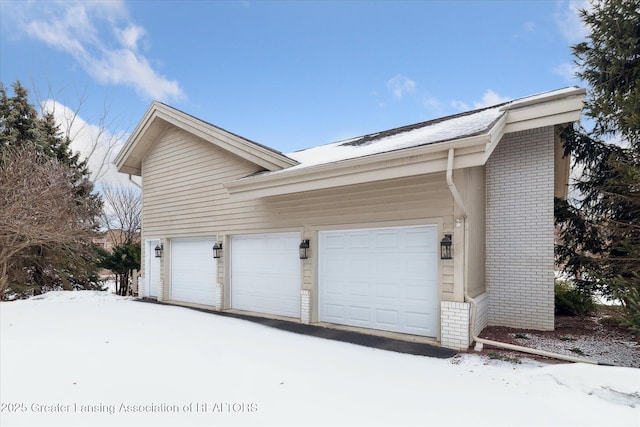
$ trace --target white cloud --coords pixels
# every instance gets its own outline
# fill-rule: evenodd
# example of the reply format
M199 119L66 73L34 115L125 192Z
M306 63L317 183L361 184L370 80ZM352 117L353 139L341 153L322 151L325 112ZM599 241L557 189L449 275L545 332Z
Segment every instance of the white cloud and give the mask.
M432 96L428 95L423 99L422 103L426 108L433 109L441 109L442 107L442 103L436 98Z
M81 159L87 159L92 180L97 183L124 184L130 184L127 175L117 172L113 160L124 144L126 139L126 134L114 135L102 127L89 123L70 108L52 99L49 99L43 102L42 108L43 112L52 112L56 122L60 127L61 132L70 136L72 150L80 154Z
M506 102L511 100L511 98L507 96L501 96L492 90L488 89L483 96L481 100L474 102L474 109L478 109L498 104Z
M465 102L464 101L454 100L449 103L450 106L459 112L468 111L472 109L478 109L495 105L503 103L511 100L511 98L507 96L501 96L489 88L484 94L481 100L473 102L472 106Z
M138 41L146 34L146 30L143 28L132 24L123 29L115 28L114 31L118 39L122 45L134 51L138 50L137 49Z
M566 62L559 65L553 69L554 73L563 77L567 80L570 81L576 80L577 78L575 75L579 68L573 63L569 62Z
M584 24L579 15L579 10L584 9L589 10L591 7L590 3L586 0L571 0L567 2L563 1L558 3L558 10L554 16L555 22L560 32L567 41L571 43L576 43L581 41L588 35L589 31L588 26Z
M470 109L469 105L466 103L462 101L459 101L455 100L450 102L451 107L459 111L466 111Z
M93 1L91 2L23 2L23 8L18 15L21 20L19 28L30 36L70 55L82 66L85 71L100 83L131 86L142 96L163 101L181 99L185 96L178 82L167 78L154 69L145 55L139 52L140 42L148 35L145 29L131 21L124 3L120 1Z
M416 87L416 82L412 80L405 76L398 74L387 81L387 86L388 90L393 94L394 98L398 99L402 99L406 94L414 92Z

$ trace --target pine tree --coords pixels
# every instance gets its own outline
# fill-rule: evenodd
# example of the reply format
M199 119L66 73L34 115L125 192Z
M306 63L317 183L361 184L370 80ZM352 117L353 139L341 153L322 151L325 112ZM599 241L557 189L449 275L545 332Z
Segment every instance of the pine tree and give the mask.
M637 334L640 330L640 196L640 0L612 0L605 2L593 2L591 10L581 10L581 17L591 30L586 41L572 47L579 69L578 76L588 83L588 97L584 112L595 124L590 132L579 126L567 128L563 136L566 154L571 154L575 164L584 169L582 175L574 185L579 197L570 202L556 201L556 220L560 230L560 243L557 247L558 262L573 277L578 288L586 292L598 291L622 301L626 309L628 324ZM621 140L621 145L604 142L606 138L612 136Z
M20 242L21 251L10 258L7 295L26 296L57 288L70 289L100 288L97 275L97 254L91 239L96 233L102 204L99 195L94 192L87 165L70 149L70 141L62 135L51 114L40 117L28 100L28 93L18 81L13 84L14 97L7 96L4 85L0 83L0 154L4 160L1 165L3 178L9 190L22 189L26 195L33 193L34 189L24 185L11 185L11 179L19 179L23 170L18 167L32 167L45 173L54 169L59 173L63 173L71 194L63 200L71 204L69 212L74 212L67 225L68 230L77 236L61 234L58 244L48 238L33 239L35 243L27 246L21 235L25 229L36 227L27 216L21 218L22 223L16 225L16 219L0 212L0 246L9 242ZM4 212L12 212L19 198L2 199ZM26 150L42 160L35 159L31 166L21 150ZM10 159L21 159L22 163L13 171ZM47 180L34 180L34 185L46 185ZM51 206L43 206L42 210L35 209L35 217L44 209L51 210ZM61 167L54 167L43 159L49 159ZM40 203L36 198L32 203Z

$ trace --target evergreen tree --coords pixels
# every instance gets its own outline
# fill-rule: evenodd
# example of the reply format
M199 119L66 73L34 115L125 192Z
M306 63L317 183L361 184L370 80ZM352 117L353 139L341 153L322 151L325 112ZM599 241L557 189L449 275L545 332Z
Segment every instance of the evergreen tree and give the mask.
M0 147L32 145L42 149L42 142L40 136L40 128L36 110L28 103L28 94L19 81L13 84L14 96L11 98L8 97L3 83L0 82L0 91L2 104L0 122Z
M23 229L34 226L27 216L21 219L25 222L16 227L15 218L5 217L0 211L0 226L4 234L0 237L12 242L21 242L21 251L10 258L9 277L4 277L8 284L7 295L26 296L57 288L70 289L87 289L100 288L97 275L97 252L91 240L97 230L102 203L98 194L94 193L87 165L70 148L70 141L62 135L51 114L40 117L28 100L28 93L18 81L13 85L14 97L8 96L4 85L0 82L0 154L5 159L2 165L5 184L11 185L11 180L20 178L20 168L12 168L11 159L24 157L15 157L16 150L29 150L34 156L49 159L62 166L55 173L63 173L72 193L65 201L72 204L73 217L69 218L68 230L81 230L77 237L63 235L58 244L47 239L40 239L47 243L27 245L20 235ZM5 212L10 212L20 198L3 200ZM12 187L30 194L34 189L16 184ZM39 167L42 161L35 161L34 165L26 165L26 167ZM38 169L44 173L53 167ZM51 206L42 208L51 210Z
M141 243L128 240L123 243L114 247L111 252L101 251L101 257L99 263L100 266L113 272L116 276L116 290L119 295L129 295L130 291L129 286L130 279L134 270L139 270L141 262Z
M640 206L640 1L636 0L593 1L591 10L581 10L581 17L591 30L587 40L574 46L573 51L579 69L578 76L588 83L588 97L584 112L594 123L593 130L587 131L579 125L566 129L563 136L566 154L571 154L575 164L583 169L582 175L575 184L578 195L575 201L556 201L556 220L560 230L560 243L557 247L558 262L575 280L577 287L587 293L597 290L622 301L626 310L628 325L636 334L640 331ZM621 140L621 145L603 142L608 136Z

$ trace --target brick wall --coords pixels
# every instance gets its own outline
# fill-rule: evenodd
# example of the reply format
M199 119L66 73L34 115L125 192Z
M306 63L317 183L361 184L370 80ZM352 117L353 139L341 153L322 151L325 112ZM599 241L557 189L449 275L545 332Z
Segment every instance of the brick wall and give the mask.
M467 349L470 343L469 327L470 313L470 304L461 302L441 301L441 345L445 347L461 350Z
M215 297L215 302L216 310L222 310L224 307L224 285L222 282L218 282L217 284L216 282Z
M309 324L311 321L311 290L301 290L301 314L300 319L302 324Z
M476 303L476 309L475 328L474 332L477 336L486 327L488 323L489 309L489 300L488 295L486 292L474 298L474 300Z
M486 208L486 281L489 298L489 324L544 330L552 330L554 325L554 301L553 280L554 256L553 239L554 227L553 206L554 184L554 127L545 127L505 135L492 154L486 166L487 203Z

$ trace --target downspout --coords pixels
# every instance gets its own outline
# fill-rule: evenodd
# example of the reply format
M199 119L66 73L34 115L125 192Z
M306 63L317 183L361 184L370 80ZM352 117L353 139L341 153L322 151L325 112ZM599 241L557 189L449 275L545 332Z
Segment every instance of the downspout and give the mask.
M464 293L465 301L470 302L472 306L471 320L470 325L470 334L473 340L477 343L490 345L496 347L553 358L566 361L580 363L586 363L598 365L597 361L590 359L585 359L526 347L480 338L475 334L475 326L477 310L477 302L467 294L466 281L465 276ZM464 219L468 217L461 197L457 189L453 180L453 163L455 151L451 147L448 152L448 157L446 175L446 180L453 197L461 212ZM467 240L468 233L466 229L468 224L464 221L465 241L465 253L468 247Z
M530 348L486 339L478 337L475 332L475 326L477 307L476 301L468 295L465 290L465 300L472 304L472 309L470 330L473 340L477 343L490 345L496 347L503 348L520 352L528 353L551 358L577 363L585 363L597 365L601 364L597 360L579 358L568 355Z
M134 181L131 174L128 174L128 177L129 181L139 188L142 189L142 186Z
M457 189L453 180L453 168L454 152L454 148L450 148L448 152L448 157L446 175L446 180L453 197L461 212L462 216L466 219L467 215L462 199Z

